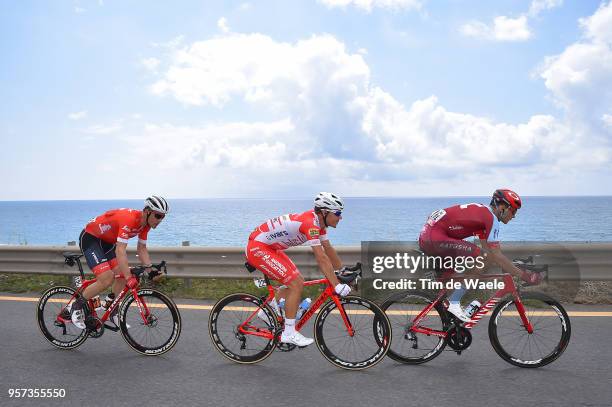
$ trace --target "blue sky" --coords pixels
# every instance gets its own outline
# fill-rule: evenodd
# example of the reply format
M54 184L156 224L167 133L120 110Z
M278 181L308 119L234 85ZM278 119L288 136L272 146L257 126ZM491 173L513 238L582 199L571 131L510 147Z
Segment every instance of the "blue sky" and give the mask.
M612 7L609 2L546 0L520 1L335 0L232 2L131 2L101 1L9 2L0 16L1 85L0 134L0 170L7 176L0 195L1 200L140 198L153 192L175 198L236 197L307 197L322 189L352 196L415 196L486 195L498 187L510 187L525 195L611 195L612 97Z

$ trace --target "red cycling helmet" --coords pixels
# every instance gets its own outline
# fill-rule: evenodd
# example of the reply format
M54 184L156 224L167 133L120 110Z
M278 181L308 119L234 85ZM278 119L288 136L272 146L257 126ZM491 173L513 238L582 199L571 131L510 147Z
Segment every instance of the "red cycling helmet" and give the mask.
M496 206L502 202L515 209L516 210L520 209L522 204L521 199L518 194L517 194L511 190L507 189L499 189L494 192L491 203Z

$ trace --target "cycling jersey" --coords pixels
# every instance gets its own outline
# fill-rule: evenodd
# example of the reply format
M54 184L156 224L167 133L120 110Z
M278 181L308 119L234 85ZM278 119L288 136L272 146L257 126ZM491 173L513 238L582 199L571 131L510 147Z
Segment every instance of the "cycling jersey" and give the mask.
M253 266L271 278L287 285L300 274L296 266L283 251L290 247L302 245L307 246L314 246L321 245L321 241L327 240L326 229L320 227L318 218L313 209L299 214L293 214L283 215L269 220L259 226L250 234L246 252L247 261Z
M313 209L299 214L289 214L280 216L269 220L259 226L250 234L249 239L260 242L275 250L284 250L290 247L303 245L306 246L314 246L321 245L321 241L327 240L326 229L321 227L317 216Z
M142 211L138 210L121 208L110 210L99 216L91 220L86 226L85 231L107 243L113 244L117 242L128 243L128 239L138 235L140 243L146 244L147 236L151 226L141 226Z
M500 239L500 225L498 219L489 207L481 204L470 203L437 210L430 215L419 236L419 247L429 255L449 256L453 257L464 256L475 257L480 254L480 247L462 240L468 237L474 236L487 241L490 246L498 248Z

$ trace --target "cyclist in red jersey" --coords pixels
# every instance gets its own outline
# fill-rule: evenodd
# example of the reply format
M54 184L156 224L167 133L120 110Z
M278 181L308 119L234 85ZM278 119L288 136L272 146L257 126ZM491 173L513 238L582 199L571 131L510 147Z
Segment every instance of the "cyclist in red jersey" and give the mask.
M246 252L247 261L253 266L271 278L285 284L287 288L279 291L279 296L285 298L285 328L281 336L281 341L285 343L291 343L301 347L309 345L313 342L313 338L307 338L295 330L295 322L296 314L303 290L304 279L295 265L283 251L287 248L300 245L311 247L320 270L335 288L336 295L344 296L349 295L350 287L346 284L340 284L333 270L341 270L342 263L336 251L331 244L327 236L327 227L335 228L341 219L343 203L340 197L328 192L321 192L314 199L314 209L298 214L290 214L277 217L269 220L259 226L250 234Z
M419 236L419 246L424 253L431 256L452 257L476 257L482 255L485 259L485 268L473 270L477 274L482 273L492 263L499 265L503 271L518 277L530 284L537 284L541 282L542 276L538 273L527 272L516 267L502 252L500 246L500 222L507 224L515 217L518 210L522 204L520 197L514 192L508 189L498 189L494 193L489 206L476 203L458 205L435 211L430 215ZM462 288L454 291L449 298L449 311L459 319L465 322L470 320L461 307L460 301L466 289ZM481 248L462 239L476 236L480 241Z
M150 267L151 263L146 244L148 232L152 228L156 228L169 211L168 203L163 197L152 196L145 199L143 211L123 208L111 210L93 219L86 225L79 238L79 244L89 267L96 276L96 282L88 286L74 303L71 308L71 318L74 324L81 329L85 329L85 316L83 310L83 306L87 300L94 297L112 285L113 295L118 295L126 285L130 288L137 286L137 280L130 273L127 255L127 240L138 235L137 253L141 264ZM112 315L112 321L118 326L117 315Z

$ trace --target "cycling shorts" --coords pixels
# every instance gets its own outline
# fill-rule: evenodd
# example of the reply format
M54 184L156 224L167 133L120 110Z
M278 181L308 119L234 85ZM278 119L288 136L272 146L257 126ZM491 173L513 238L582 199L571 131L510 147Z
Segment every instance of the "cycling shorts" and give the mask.
M300 273L296 266L282 250L271 249L268 245L254 240L249 240L245 253L248 262L269 277L285 285L288 284L297 277Z
M480 255L481 249L476 245L466 241L448 236L443 230L426 224L419 235L419 247L425 254L429 256L450 257L454 258L459 257L470 257L475 258ZM454 270L443 270L447 272L454 272Z
M93 272L97 276L109 270L115 270L115 278L123 278L123 276L119 274L118 264L115 251L116 245L108 243L90 234L83 230L80 235L79 240L79 245L89 267Z

